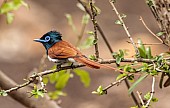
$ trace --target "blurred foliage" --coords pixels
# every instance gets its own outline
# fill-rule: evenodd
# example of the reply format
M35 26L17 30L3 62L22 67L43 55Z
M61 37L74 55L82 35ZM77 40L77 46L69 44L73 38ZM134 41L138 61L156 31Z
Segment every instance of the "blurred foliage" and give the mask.
M88 72L82 69L75 69L73 70L76 75L80 77L80 81L84 84L85 87L89 87L90 83L91 80Z
M14 16L13 11L17 10L22 6L26 6L24 7L29 8L28 4L23 0L7 0L5 1L4 1L0 8L0 12L1 16L2 14L6 15L6 19L8 24L12 23L13 19L14 21Z
M87 49L94 45L94 39L95 41L94 36L90 36L88 37L87 37L85 41L78 47L81 49Z
M55 85L55 89L57 90L53 91L49 91L48 93L52 100L53 99L58 99L60 95L61 96L66 96L66 93L63 92L63 90L66 86L68 83L69 79L74 77L74 75L76 75L80 77L80 80L86 88L87 87L90 85L90 80L91 80L88 72L82 69L74 69L73 72L69 70L62 70L58 72L52 74L46 75L48 76L43 77L43 82L46 84L50 83ZM51 68L52 70L56 69L56 65L55 65Z

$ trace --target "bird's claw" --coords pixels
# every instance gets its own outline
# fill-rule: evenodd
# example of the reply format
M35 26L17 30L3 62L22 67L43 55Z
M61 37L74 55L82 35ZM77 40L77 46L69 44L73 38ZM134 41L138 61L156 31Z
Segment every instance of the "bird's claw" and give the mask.
M57 64L57 68L58 70L61 69L61 64Z
M70 69L74 69L74 63L71 63L70 67L72 68Z

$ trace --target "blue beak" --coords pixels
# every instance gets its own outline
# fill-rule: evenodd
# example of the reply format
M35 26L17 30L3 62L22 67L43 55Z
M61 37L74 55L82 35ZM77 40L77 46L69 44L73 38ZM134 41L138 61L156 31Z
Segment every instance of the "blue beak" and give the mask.
M34 41L42 43L47 42L44 40L38 39L34 39Z

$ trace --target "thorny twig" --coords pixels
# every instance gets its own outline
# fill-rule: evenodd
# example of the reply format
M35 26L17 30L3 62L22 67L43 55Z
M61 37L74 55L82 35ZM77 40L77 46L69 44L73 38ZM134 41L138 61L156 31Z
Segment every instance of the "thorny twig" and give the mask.
M98 44L97 40L98 42L97 31L97 22L95 18L97 15L97 14L94 9L95 8L92 2L92 0L90 0L90 7L92 12L92 16L91 19L93 23L94 28L94 32L95 44L94 42L95 48L95 55L98 61L99 55Z
M142 43L144 45L162 45L162 43ZM125 41L128 43L133 44L129 41ZM135 43L136 45L141 44L141 43Z
M113 12L114 10L119 19L122 24L123 27L125 31L133 46L135 50L137 57L139 56L139 51L132 38L128 30L128 28L125 24L122 18L122 17L118 11L114 4L114 1L113 0L109 0L110 3L113 9Z
M112 48L107 39L99 24L96 22L96 26L98 31L103 39L108 48L112 55L113 51ZM81 0L77 0L84 8L87 13L87 15L88 13L91 19L92 19L92 14L91 13L85 4L85 2L84 4Z
M113 82L102 90L105 91L107 94L107 90L112 87L116 85L118 85L129 76L131 76L130 75L126 76L114 82Z

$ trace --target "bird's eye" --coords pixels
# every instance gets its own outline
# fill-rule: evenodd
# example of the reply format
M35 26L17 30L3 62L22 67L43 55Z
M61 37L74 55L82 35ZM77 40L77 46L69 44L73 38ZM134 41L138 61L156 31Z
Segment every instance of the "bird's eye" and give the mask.
M46 36L45 39L47 42L50 40L50 36Z

